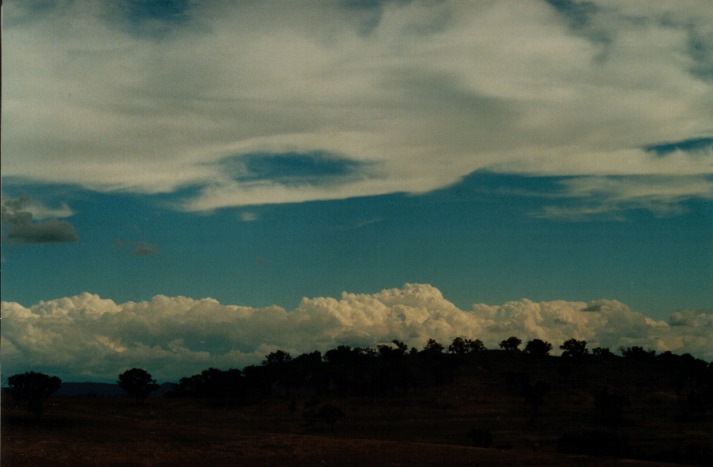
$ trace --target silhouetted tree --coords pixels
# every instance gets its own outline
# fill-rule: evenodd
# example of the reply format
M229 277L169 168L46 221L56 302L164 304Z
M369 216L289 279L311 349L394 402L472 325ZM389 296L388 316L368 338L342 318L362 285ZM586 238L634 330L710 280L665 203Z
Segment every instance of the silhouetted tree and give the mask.
M395 346L399 353L403 355L407 353L408 347L405 343L399 340L394 339L392 342Z
M251 400L256 401L269 395L271 391L271 382L266 367L255 365L248 365L241 370L245 378L246 390L249 394Z
M423 352L431 355L438 354L443 354L444 346L439 343L435 340L431 338L427 342L424 347Z
M61 387L61 379L57 377L35 372L25 372L27 373L13 375L8 378L8 383L11 395L17 402L26 402L26 410L39 419L43 411L44 403L47 398Z
M360 395L372 395L375 389L375 376L378 354L375 350L366 348L352 347L345 345L341 345L324 353L324 359L329 377L338 392Z
M651 362L655 360L656 354L656 350L645 350L640 346L631 346L633 347L621 348L621 352L623 357L628 360L640 362Z
M524 350L524 351L529 354L540 357L548 355L548 354L552 348L552 344L548 342L544 341L540 339L535 339L528 341Z
M563 350L562 357L567 358L571 358L578 359L583 357L589 353L588 349L586 348L587 342L582 340L582 341L571 338L558 347Z
M448 351L452 354L460 356L464 355L466 352L466 348L465 339L461 337L456 337L448 347Z
M421 352L415 357L413 369L415 373L415 381L422 385L427 386L439 385L451 380L453 376L454 362L447 355L443 353L444 347L440 343L433 339L429 339Z
M484 344L478 339L473 340L465 338L460 337L456 337L448 347L448 351L452 354L459 356L485 350Z
M230 400L241 404L247 402L249 394L247 380L244 376L242 370L232 369L224 371L212 367L203 371L199 374L184 378L181 378L175 390L176 394L197 398L205 398L212 407L224 407Z
M316 393L321 395L326 392L329 383L323 361L321 352L317 351L302 354L294 358L290 365L290 370L292 383L298 387L306 386L312 388Z
M272 365L277 366L285 366L292 361L292 357L289 353L282 350L277 350L266 355L261 365L268 366Z
M470 340L472 339L466 339L465 342L468 353L471 353L483 351L487 350L485 344L479 339Z
M609 348L607 348L597 347L593 349L592 353L595 358L602 360L608 360L612 359L616 357L610 350Z
M563 351L558 363L558 373L563 380L570 382L578 381L583 382L586 377L587 373L584 369L583 360L587 356L589 351L586 348L586 341L581 341L571 338L558 347Z
M520 339L514 336L512 336L507 339L501 341L499 345L501 349L515 351L519 350L518 348L522 342Z
M376 384L380 392L387 392L397 387L403 388L404 390L408 389L410 372L407 363L407 353L408 347L402 341L394 340L392 345L377 345L378 358L378 362L376 370Z
M117 382L120 388L126 391L130 397L134 398L137 403L141 403L153 392L157 390L159 386L149 373L145 370L137 368L133 368L120 374Z
M387 360L401 359L406 353L408 349L406 344L398 340L394 340L391 342L395 345L377 345L377 351L380 357L381 358Z
M278 385L285 389L287 396L289 396L292 383L292 376L294 376L290 370L290 364L293 359L290 353L280 350L269 353L262 362L262 366L265 367L270 386Z

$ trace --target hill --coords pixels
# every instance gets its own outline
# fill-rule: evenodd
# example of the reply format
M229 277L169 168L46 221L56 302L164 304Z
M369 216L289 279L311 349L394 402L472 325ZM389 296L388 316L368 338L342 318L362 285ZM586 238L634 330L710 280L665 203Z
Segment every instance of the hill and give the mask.
M60 388L55 394L57 396L123 396L127 393L116 384L107 383L85 382L63 382ZM174 389L175 384L171 383L162 383L156 395L161 396Z
M3 399L2 461L7 465L288 465L574 465L651 465L680 464L706 465L713 462L713 419L710 365L687 357L634 352L634 356L572 359L534 355L516 351L481 351L459 356L444 353L414 354L386 373L372 354L361 362L330 369L329 379L312 372L307 379L280 377L266 369L288 368L297 359L266 359L261 375L268 383L256 393L223 381L222 391L204 392L207 377L251 375L258 368L232 372L210 371L183 380L165 397L152 397L140 405L125 397L50 397L43 419L34 419L8 398ZM340 361L334 354L318 359L318 368ZM394 377L407 366L411 376L403 386Z

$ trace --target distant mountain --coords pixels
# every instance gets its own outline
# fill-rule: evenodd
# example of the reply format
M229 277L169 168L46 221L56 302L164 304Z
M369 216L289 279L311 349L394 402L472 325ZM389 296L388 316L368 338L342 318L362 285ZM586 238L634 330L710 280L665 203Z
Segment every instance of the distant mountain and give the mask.
M108 383L84 382L63 382L61 388L53 395L60 396L81 396L86 395L109 396L123 396L127 393L116 384ZM154 396L161 396L175 387L175 383L162 383L159 390L152 394Z
M63 382L61 388L53 395L60 396L69 396L90 395L111 396L122 395L126 393L117 384L89 382Z

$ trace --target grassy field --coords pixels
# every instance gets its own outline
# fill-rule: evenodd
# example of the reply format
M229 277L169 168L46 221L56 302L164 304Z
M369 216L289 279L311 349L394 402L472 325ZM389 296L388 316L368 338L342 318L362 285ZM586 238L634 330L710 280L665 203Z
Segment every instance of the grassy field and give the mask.
M153 397L140 405L125 397L80 396L50 397L44 415L38 421L8 398L3 398L2 425L2 467L52 465L80 466L279 465L636 465L707 464L713 449L713 420L709 415L695 420L681 420L679 396L656 381L625 372L602 376L597 368L598 380L614 384L631 399L622 423L612 427L601 423L593 409L591 374L564 382L548 365L534 370L552 385L541 407L534 412L517 391L503 381L502 373L487 368L488 361L460 371L453 382L437 387L411 389L371 398L331 395L317 398L309 391L293 391L289 398L280 391L258 404L213 408L203 400ZM308 423L304 415L310 405L325 403L339 407L346 415L332 428L325 423ZM469 434L474 427L492 435L490 448L475 447Z

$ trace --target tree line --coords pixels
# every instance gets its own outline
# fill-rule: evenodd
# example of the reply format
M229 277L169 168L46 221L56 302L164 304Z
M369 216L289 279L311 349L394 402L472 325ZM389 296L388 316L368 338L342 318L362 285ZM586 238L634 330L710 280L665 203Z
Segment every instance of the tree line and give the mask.
M181 378L166 396L202 399L216 407L252 404L271 396L291 397L295 391L308 391L316 396L331 395L365 396L370 397L422 387L441 385L452 381L460 367L487 353L498 352L535 361L551 357L552 344L539 338L528 341L521 350L522 340L513 336L499 342L499 350L490 350L478 339L456 337L447 347L430 338L422 349L410 348L400 340L370 348L341 345L325 352L315 351L294 356L280 349L269 353L260 364L237 369L223 370L211 367L197 374ZM559 369L562 377L569 377L587 363L605 365L620 362L658 370L669 377L676 390L704 387L709 391L713 386L713 365L688 354L679 355L669 352L659 353L636 346L619 349L622 355L616 355L607 348L588 349L585 340L569 339L560 345ZM10 395L17 401L25 403L27 411L38 417L42 414L44 401L62 386L60 378L34 372L12 375L8 379ZM160 387L146 369L133 368L120 373L117 383L136 403L141 403ZM517 386L525 400L536 412L550 386L542 381L529 381L529 375L502 371L507 385ZM609 416L615 419L625 403L608 394L603 394L598 399L603 412L611 412ZM713 402L704 397L700 403L709 405Z

